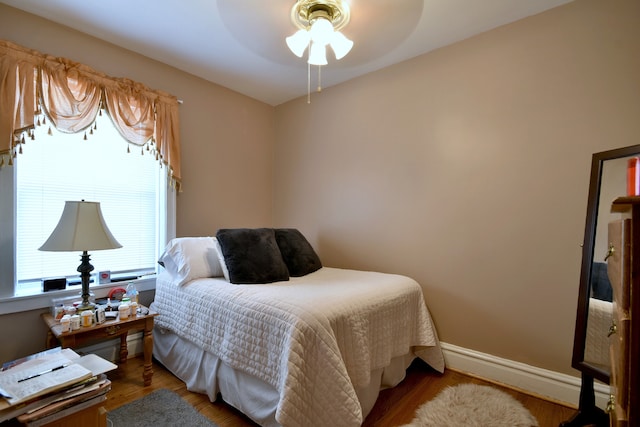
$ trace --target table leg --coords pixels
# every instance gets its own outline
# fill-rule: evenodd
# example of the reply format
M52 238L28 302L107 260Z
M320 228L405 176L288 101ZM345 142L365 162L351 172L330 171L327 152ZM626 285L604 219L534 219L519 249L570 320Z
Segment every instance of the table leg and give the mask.
M152 338L153 321L153 317L151 317L145 322L145 326L143 338L144 361L144 365L143 376L144 386L151 385L153 372L152 365L153 337Z
M127 361L128 352L127 345L127 334L126 332L120 335L120 363L126 363Z
M49 329L47 332L46 344L46 348L49 349L53 348L55 347L57 343L57 339L56 339L53 334Z

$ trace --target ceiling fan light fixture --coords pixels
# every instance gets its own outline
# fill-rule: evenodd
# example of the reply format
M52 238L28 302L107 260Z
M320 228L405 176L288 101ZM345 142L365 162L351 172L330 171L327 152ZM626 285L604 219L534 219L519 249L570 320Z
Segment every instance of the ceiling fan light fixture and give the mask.
M314 65L326 65L328 64L326 56L326 46L322 44L313 42L311 45L308 61L309 64Z
M314 43L325 45L329 43L333 39L334 31L333 27L329 20L323 17L321 17L316 19L313 23L309 32L311 39Z
M291 10L291 21L299 29L295 34L286 38L288 47L296 56L301 57L306 47L311 43L309 64L310 62L314 44L319 44L323 46L330 44L334 50L337 60L343 57L352 49L353 43L338 31L345 27L350 19L350 12L348 3L341 0L297 0ZM302 49L303 41L307 42ZM317 53L321 49L315 49ZM305 37L303 32L308 33ZM324 56L326 63L326 52Z
M289 48L296 56L301 57L308 46L311 38L310 34L307 30L301 29L292 35L286 38L286 43Z
M347 55L352 48L354 43L345 36L339 31L334 31L332 39L330 44L335 54L337 61Z

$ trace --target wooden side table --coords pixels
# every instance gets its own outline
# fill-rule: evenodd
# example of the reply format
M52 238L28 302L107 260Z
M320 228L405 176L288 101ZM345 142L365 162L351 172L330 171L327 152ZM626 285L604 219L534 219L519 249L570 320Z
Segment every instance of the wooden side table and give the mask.
M154 324L154 317L159 314L151 310L147 315L139 315L122 320L118 318L114 320L108 320L103 323L66 332L62 332L60 323L49 313L43 313L41 317L49 328L47 335L47 348L53 348L59 344L64 348L76 348L92 341L98 341L120 337L120 363L126 363L128 354L127 345L127 335L129 331L143 330L143 340L144 362L143 378L144 386L151 385L153 375L152 362L153 339L152 332Z

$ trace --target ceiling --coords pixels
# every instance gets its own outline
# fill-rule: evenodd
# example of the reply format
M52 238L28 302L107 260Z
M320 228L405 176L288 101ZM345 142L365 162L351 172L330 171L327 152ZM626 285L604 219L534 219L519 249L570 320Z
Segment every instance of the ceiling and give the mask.
M123 47L272 105L277 105L307 93L307 60L298 58L288 50L284 38L297 30L290 21L291 0L118 0L98 1L76 0L0 0L0 2L45 18ZM322 68L322 84L325 88L500 26L566 3L572 0L344 0L350 3L352 21L341 31L355 43L352 51L338 62L328 53L329 65Z

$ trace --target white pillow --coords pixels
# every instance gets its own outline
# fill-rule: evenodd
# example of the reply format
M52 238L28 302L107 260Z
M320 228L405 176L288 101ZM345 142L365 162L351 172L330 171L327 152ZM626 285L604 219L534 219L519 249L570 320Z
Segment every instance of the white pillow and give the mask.
M177 282L177 286L181 286L193 280L200 278L223 276L223 271L221 267L216 246L217 240L215 237L183 237L173 239L168 243L163 254L160 257L159 261L169 273Z
M230 281L229 276L228 268L227 268L223 253L219 242L217 238L214 237L214 242L218 256L219 263L224 276L227 281Z

